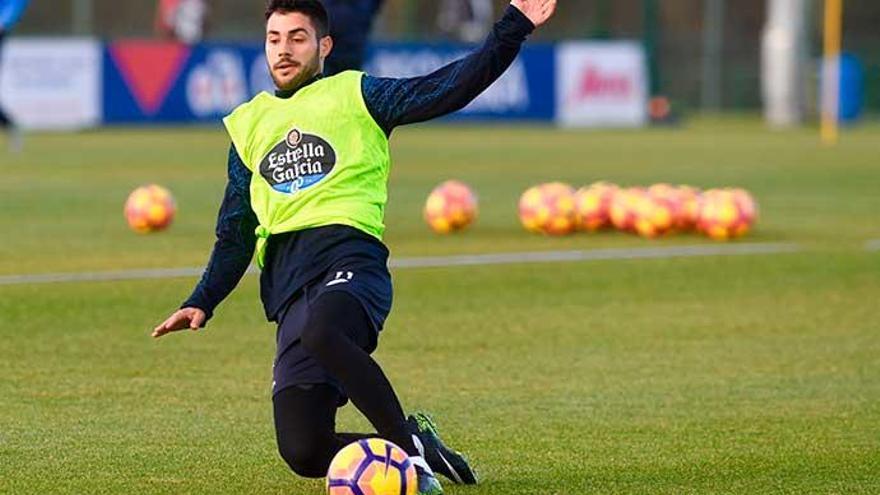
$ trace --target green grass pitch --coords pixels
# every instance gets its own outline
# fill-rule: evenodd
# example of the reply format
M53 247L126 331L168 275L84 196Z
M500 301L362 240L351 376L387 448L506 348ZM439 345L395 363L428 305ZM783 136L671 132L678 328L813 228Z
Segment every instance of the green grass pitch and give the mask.
M395 305L377 354L407 407L433 411L449 442L469 453L484 477L480 487L446 487L450 495L541 494L880 493L880 252L864 249L867 241L880 238L880 127L870 125L847 132L838 148L822 148L814 130L770 133L754 119L699 120L682 129L585 132L526 127L415 127L394 133L387 243L397 257L710 243L696 236L681 236L653 242L616 234L551 239L527 234L518 226L514 207L521 191L534 183L561 179L579 185L605 178L628 186L663 181L707 187L735 185L750 188L762 206L762 220L748 241L796 243L802 250L788 254L396 270ZM0 286L0 493L206 493L322 494L322 482L296 479L275 452L269 391L275 331L262 318L256 277L250 276L218 311L206 332L150 340L148 331L188 296L194 278L153 280ZM213 223L225 181L226 139L220 129L144 129L29 136L24 155L0 154L0 275L203 266L213 241ZM421 220L422 201L434 185L451 177L470 183L481 197L479 224L461 236L432 235ZM139 237L126 229L121 207L129 190L152 181L170 187L181 206L177 222L168 233ZM350 406L339 413L343 429L366 429L367 425Z

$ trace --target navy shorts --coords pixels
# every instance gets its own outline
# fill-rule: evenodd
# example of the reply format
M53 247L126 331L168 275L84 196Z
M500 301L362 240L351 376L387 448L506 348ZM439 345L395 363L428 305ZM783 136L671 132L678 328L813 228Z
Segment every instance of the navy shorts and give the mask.
M276 353L273 369L273 395L288 387L300 385L328 384L337 388L344 398L344 393L337 379L322 367L301 345L301 336L309 318L311 306L321 295L331 291L345 291L361 303L374 334L355 339L369 354L375 350L379 334L390 311L392 303L392 282L387 267L372 260L350 259L337 263L321 277L301 289L282 312L278 322L276 337Z

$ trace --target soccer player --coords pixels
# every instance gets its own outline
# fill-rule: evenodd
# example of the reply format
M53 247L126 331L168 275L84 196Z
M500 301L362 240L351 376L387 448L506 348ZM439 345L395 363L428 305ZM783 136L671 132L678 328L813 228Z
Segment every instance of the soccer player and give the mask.
M156 338L178 330L199 330L211 317L214 309L236 286L255 254L261 270L261 296L267 318L277 324L273 390L274 419L279 452L294 472L304 477L323 477L337 450L357 439L377 435L397 444L411 456L418 475L420 495L443 493L434 471L460 483L476 483L476 476L464 457L442 444L430 419L421 413L406 418L394 390L378 364L371 357L391 305L392 287L387 265L388 251L381 240L390 161L388 139L396 126L428 120L461 109L494 82L513 61L526 37L554 13L556 0L513 0L482 46L464 58L425 76L401 79L372 77L353 70L322 78L323 62L333 48L326 11L319 0L270 0L266 12L266 58L277 89L274 95L262 93L223 119L232 142L229 152L227 189L219 214L216 243L203 277L188 300L152 332ZM377 430L373 435L336 432L336 409L349 399Z
M19 20L28 4L28 0L0 0L0 73L2 73L2 53L3 39ZM13 124L0 106L0 128L11 128ZM13 129L12 141L11 148L14 150L20 147L20 135Z
M160 37L174 40L188 44L195 44L202 40L206 31L209 8L207 0L160 0L157 5L156 17L154 23L154 29Z
M331 21L329 33L333 41L333 49L325 60L323 73L325 77L334 75L347 70L359 70L363 65L366 47L369 36L374 20L381 8L384 0L322 0Z

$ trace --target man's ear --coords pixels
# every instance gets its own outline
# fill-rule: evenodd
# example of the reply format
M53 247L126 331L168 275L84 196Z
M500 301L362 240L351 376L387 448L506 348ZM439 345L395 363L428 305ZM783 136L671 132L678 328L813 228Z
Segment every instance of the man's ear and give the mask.
M333 48L333 39L329 36L325 36L319 40L319 52L321 59L325 58L329 56Z

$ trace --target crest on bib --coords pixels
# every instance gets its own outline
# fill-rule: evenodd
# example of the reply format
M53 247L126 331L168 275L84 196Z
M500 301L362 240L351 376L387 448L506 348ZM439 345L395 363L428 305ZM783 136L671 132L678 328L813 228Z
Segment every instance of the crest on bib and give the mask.
M294 194L299 191L313 186L328 176L335 166L337 158L335 150L327 141L320 136L303 132L297 128L293 128L286 135L283 141L274 146L261 162L259 168L261 175L276 191L289 194Z

